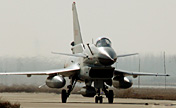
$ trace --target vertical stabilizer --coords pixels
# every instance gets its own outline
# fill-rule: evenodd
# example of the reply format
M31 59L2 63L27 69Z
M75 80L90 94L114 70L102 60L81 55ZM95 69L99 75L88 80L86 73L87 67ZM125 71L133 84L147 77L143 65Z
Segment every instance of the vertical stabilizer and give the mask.
M74 44L76 45L84 42L82 40L81 33L79 24L78 17L76 7L76 5L74 1L72 5L73 17L73 23L74 37Z

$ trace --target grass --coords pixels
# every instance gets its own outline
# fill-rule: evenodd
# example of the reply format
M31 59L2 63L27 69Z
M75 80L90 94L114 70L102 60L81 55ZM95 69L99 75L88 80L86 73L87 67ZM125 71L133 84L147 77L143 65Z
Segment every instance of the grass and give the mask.
M149 99L164 100L176 100L176 89L170 88L164 89L166 88L131 88L129 89L123 90L119 89L121 90L118 89L114 90L115 96L117 98L129 98L144 99Z
M1 99L0 100L0 108L20 108L20 104L18 103L10 103L9 101L5 101Z

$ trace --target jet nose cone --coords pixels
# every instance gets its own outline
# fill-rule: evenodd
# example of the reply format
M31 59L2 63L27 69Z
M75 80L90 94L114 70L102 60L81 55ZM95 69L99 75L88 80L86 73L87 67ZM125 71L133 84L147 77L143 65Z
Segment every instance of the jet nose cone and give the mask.
M116 54L112 48L100 48L99 50L98 59L101 64L106 66L111 65L116 62L117 57Z

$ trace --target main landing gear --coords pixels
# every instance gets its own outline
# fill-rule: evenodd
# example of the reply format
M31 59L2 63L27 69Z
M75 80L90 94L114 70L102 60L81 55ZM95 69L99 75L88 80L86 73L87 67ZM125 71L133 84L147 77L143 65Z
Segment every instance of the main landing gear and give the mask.
M61 96L62 102L62 103L66 103L68 96L68 95L65 89L63 89L62 92Z
M62 102L62 103L66 103L67 102L67 98L68 98L71 92L75 86L75 85L77 81L77 79L76 78L72 78L71 83L68 87L67 85L68 90L63 89L62 92L61 96ZM109 88L104 85L103 86L102 91L103 91L108 99L109 104L110 103L113 103L114 97L114 95L113 90L108 90L110 91L106 90ZM100 93L101 88L98 88L96 92L97 92L97 96L95 98L95 103L103 103L103 98Z
M114 94L113 90L111 90L107 91L106 88L108 87L105 87L101 90L103 90L105 94L108 99L109 104L110 103L113 103L114 98ZM97 102L102 103L103 103L103 98L104 97L100 96L100 89L99 87L97 91L98 95L98 96L95 97L95 103L99 103Z
M108 97L108 101L109 103L113 103L114 97L114 95L113 90L109 90L108 96L106 97Z
M68 98L71 92L75 86L75 85L77 81L77 80L72 78L71 83L72 84L67 86L68 90L67 92L64 88L62 91L61 97L62 101L62 103L66 103L67 102L67 98Z

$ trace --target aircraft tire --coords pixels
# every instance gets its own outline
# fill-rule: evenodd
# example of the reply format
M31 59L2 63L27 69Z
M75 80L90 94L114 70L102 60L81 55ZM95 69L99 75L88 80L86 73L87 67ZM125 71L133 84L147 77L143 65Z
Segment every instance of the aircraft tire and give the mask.
M103 97L101 96L96 96L95 99L95 103L99 103L97 102L103 103Z
M113 90L109 90L108 98L108 102L111 103L113 103L114 97L114 95Z
M61 97L62 99L62 103L66 103L67 99L67 94L65 88L64 90L63 88Z
M103 97L101 96L99 97L100 103L103 103Z
M98 97L96 95L95 99L95 103L98 103Z

